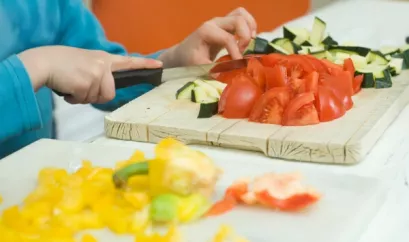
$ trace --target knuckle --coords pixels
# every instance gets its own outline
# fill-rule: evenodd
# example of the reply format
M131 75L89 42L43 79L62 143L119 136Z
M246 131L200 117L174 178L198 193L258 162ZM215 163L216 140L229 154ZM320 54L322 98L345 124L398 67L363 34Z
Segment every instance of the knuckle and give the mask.
M240 14L244 14L248 11L243 7L239 7L237 8L236 8L235 12Z
M91 82L89 81L81 81L83 82L78 82L75 87L76 91L76 92L80 93L87 92L89 89L91 85Z

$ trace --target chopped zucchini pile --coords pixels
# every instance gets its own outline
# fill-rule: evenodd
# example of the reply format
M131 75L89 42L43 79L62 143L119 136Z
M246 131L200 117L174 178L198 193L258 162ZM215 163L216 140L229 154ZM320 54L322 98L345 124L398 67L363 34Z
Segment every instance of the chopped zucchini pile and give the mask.
M193 102L200 104L200 108L198 118L209 118L218 113L218 103L220 99L220 96L227 84L214 80L196 80L187 83L179 89L176 93L176 99L180 100L183 99L191 100Z
M366 47L358 46L352 43L345 43L341 45L326 32L326 24L322 19L315 17L311 31L305 28L283 27L283 37L274 39L270 42L267 40L257 37L251 41L244 54L261 54L278 53L287 55L296 54L312 55L319 59L326 59L336 64L342 65L345 59L351 58L356 69L356 75L363 74L365 79L362 83L362 88L387 88L392 86L392 76L397 76L404 70L409 68L409 44L402 47L383 47L378 50L374 50Z

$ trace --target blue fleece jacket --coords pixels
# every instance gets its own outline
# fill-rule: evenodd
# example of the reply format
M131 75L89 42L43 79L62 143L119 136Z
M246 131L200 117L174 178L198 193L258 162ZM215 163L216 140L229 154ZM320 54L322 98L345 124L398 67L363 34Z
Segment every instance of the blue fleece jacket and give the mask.
M13 152L41 138L54 138L53 106L52 93L50 89L44 87L34 93L27 71L16 54L31 48L49 45L63 45L88 49L103 50L115 54L127 55L126 51L121 45L108 41L101 26L96 18L86 7L81 0L0 0L0 159ZM93 105L98 109L109 111L113 110L152 89L151 85L138 85L117 91L115 99L105 104ZM159 52L148 56L155 59L159 54Z

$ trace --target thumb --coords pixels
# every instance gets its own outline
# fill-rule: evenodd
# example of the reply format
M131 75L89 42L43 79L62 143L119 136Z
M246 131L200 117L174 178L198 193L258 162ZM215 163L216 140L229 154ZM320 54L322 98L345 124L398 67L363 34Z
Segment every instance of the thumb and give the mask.
M115 55L111 55L111 70L114 71L129 69L144 69L159 68L163 66L162 62L154 59L127 56Z

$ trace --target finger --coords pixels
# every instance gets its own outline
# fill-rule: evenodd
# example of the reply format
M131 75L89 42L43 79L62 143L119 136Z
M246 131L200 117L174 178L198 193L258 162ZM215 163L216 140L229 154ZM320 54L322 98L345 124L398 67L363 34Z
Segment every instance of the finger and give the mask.
M66 96L68 97L64 97L64 100L69 103L72 104L77 104L81 103L77 100L76 100L74 96Z
M231 12L228 16L242 16L246 21L250 28L251 32L251 37L254 38L256 37L257 33L257 23L254 17L244 8L240 7Z
M214 22L210 21L211 22L208 22L201 28L199 33L204 41L209 44L213 45L217 45L225 47L233 59L238 59L242 58L242 55L238 46L236 40L233 35L221 28Z
M99 99L100 87L102 79L101 77L101 80L94 80L90 86L88 90L87 94L84 101L83 100L82 104L92 103L96 103L98 100Z
M162 62L159 61L154 59L143 58L126 56L116 55L111 55L110 59L112 64L111 66L111 70L114 71L129 69L142 69L146 68L149 69L154 68L158 68L162 67Z
M116 95L115 84L111 69L109 67L106 72L104 74L101 81L99 88L99 93L97 103L104 103L112 100L115 96Z
M215 18L213 21L221 28L229 32L237 35L238 37L240 50L243 51L248 45L251 39L251 32L250 28L245 19L241 16L227 16L229 17Z

